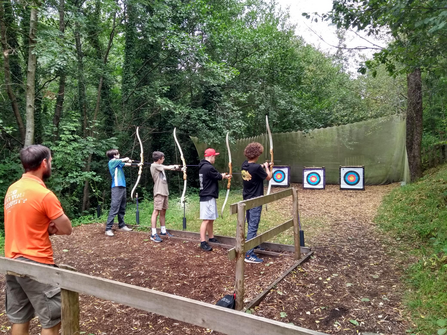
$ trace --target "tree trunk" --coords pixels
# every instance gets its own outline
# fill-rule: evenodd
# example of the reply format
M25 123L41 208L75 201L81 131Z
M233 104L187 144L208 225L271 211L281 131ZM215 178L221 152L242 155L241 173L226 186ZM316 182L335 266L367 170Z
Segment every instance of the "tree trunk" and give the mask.
M56 140L59 135L59 126L60 120L62 113L65 94L65 82L66 80L65 69L59 70L59 87L56 102L55 110L53 118L53 125L55 126L55 130L54 139ZM65 4L64 0L60 0L59 9L59 29L62 38L64 37L65 25L64 17L65 9Z
M23 144L25 140L25 127L21 116L18 102L15 94L12 87L11 74L9 59L9 55L11 51L8 44L8 40L6 32L7 31L4 7L3 0L0 4L0 36L4 59L3 63L4 71L5 84L8 96L11 102L11 106L18 126L21 139Z
M89 181L85 179L83 193L82 212L89 209L90 208L89 193ZM88 158L86 166L85 171L90 171L91 166L92 154L90 154Z
M87 102L85 84L85 80L83 62L83 56L81 38L80 29L80 25L77 21L75 24L75 34L74 32L76 47L77 54L78 72L77 74L78 78L78 94L79 110L82 117L82 124L83 132L85 139L88 135L87 127L88 121L87 106Z
M422 176L421 144L422 140L423 124L422 84L421 71L417 69L407 76L408 96L408 100L406 124L406 143L409 166L411 182L416 180Z
M38 18L38 12L37 3L34 3L31 9L30 21L29 40L29 45L28 64L27 75L26 98L26 130L24 146L26 146L34 144L34 138L35 126L34 121L35 87L35 80L37 61L37 57L33 52L37 42L36 38Z

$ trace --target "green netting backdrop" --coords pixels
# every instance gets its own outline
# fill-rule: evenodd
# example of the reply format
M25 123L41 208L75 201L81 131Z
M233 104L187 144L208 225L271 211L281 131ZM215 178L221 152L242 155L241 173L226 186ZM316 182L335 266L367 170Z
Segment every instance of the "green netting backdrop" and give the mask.
M365 166L365 185L377 185L403 181L408 182L409 176L405 142L406 133L405 118L401 116L394 116L384 118L374 119L362 122L340 126L314 130L310 132L273 133L274 157L275 165L290 166L291 175L290 181L301 183L303 167L326 167L326 184L339 184L339 166ZM264 153L257 162L261 163L270 159L268 136L265 129L264 134L250 138L238 139L232 138L230 145L235 183L240 183L241 179L238 173L245 158L243 151L247 144L255 141L261 143L264 147ZM221 172L228 171L228 156L225 143L212 146L221 153L217 158L215 166ZM191 137L200 157L203 157L204 150L208 147L207 143L200 142L197 138Z

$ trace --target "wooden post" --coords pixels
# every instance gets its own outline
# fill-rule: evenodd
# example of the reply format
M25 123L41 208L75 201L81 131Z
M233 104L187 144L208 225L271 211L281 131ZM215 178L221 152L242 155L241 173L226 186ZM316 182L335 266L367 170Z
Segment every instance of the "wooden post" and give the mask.
M80 335L80 328L79 324L80 322L79 293L63 289L61 289L61 299L62 303L61 320L61 335ZM70 266L61 264L59 267L60 268L73 271L76 271L76 269Z
M298 207L298 196L296 188L293 188L293 194L292 192L293 200L293 210L292 208L293 214L294 238L295 254L295 259L298 260L301 258L300 238L299 219L298 214L299 216Z
M236 238L236 263L235 278L235 282L236 304L235 309L239 311L243 309L244 303L244 285L245 255L245 220L246 212L245 207L246 207L245 203L238 203L237 227Z

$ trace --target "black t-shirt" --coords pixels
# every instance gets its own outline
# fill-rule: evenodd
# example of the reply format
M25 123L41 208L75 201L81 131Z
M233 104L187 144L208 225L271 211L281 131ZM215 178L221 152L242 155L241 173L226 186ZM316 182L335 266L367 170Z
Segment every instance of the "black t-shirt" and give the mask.
M199 162L199 172L200 190L199 194L200 198L200 201L207 201L213 198L218 198L219 194L219 190L218 181L222 180L222 176L214 167L211 163L204 159Z
M264 168L258 163L249 163L246 160L242 165L241 171L243 182L243 199L245 200L261 196L264 194L263 182L267 177L268 175Z

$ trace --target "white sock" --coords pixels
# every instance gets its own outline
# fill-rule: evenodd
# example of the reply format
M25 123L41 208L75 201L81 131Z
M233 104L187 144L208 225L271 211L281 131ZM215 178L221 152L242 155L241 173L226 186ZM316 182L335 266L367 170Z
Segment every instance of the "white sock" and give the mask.
M161 233L164 234L166 233L166 226L161 226Z
M152 235L155 235L157 233L157 229L156 228L152 228Z

